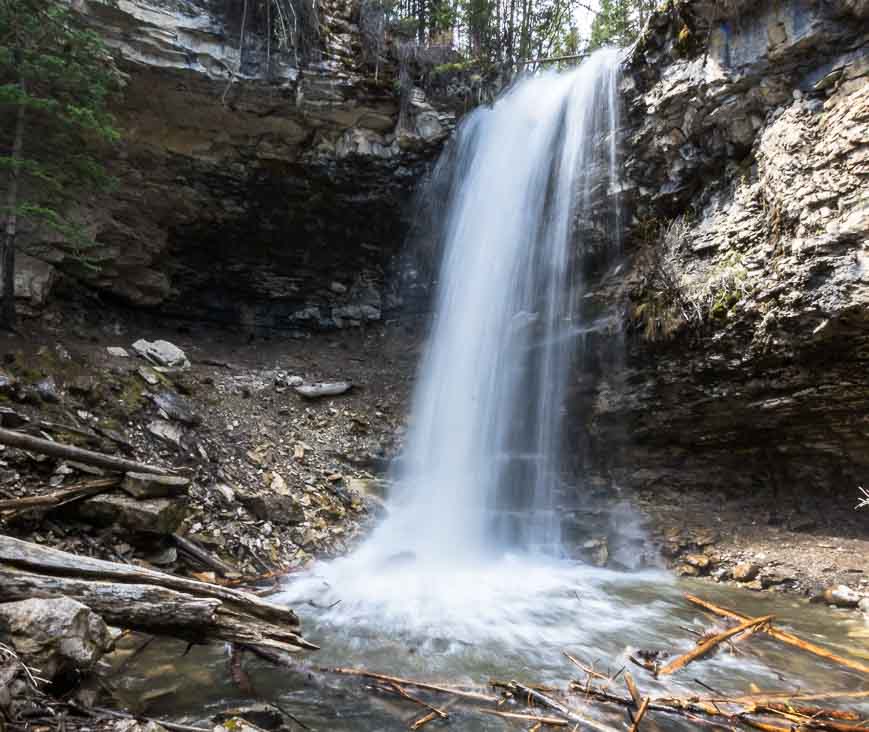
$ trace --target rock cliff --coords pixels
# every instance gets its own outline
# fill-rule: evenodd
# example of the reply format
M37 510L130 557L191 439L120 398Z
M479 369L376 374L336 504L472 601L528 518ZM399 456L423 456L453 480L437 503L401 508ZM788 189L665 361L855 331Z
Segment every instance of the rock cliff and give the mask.
M869 43L869 3L808 1L707 3L699 1L670 3L656 13L628 59L623 80L626 124L623 194L633 213L626 245L628 262L599 278L589 299L622 306L627 331L624 359L612 359L613 339L600 335L588 358L593 377L575 384L577 414L572 444L581 444L594 481L650 490L703 487L743 495L769 490L781 498L781 513L818 510L834 497L853 505L858 487L867 477L869 329Z
M136 306L158 306L161 312L199 319L289 330L304 327L326 328L379 319L385 303L384 275L403 240L405 209L413 186L454 126L453 112L434 109L419 88L412 88L402 106L395 61L386 49L377 70L363 65L356 7L338 0L311 4L307 43L280 44L251 6L250 17L238 18L237 4L211 0L121 0L114 6L83 0L81 6L118 54L129 81L116 112L124 140L111 167L121 186L108 197L82 202L81 216L91 224L101 265L98 272L83 272L56 254L56 268L107 295ZM20 293L40 301L51 273L26 267L19 278Z

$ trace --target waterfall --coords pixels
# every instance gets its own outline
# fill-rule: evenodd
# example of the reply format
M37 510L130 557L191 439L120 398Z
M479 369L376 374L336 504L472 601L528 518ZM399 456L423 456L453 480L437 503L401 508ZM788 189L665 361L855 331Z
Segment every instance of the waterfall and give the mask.
M562 468L562 431L570 374L590 325L583 306L583 271L617 247L620 224L616 148L618 51L603 49L568 74L548 73L519 80L490 108L478 108L463 122L452 147L438 166L438 190L448 190L446 204L431 207L442 214L428 237L439 242L440 265L430 337L418 374L405 446L395 469L387 516L357 551L293 581L284 596L289 602L319 597L329 621L347 629L369 623L415 632L464 634L479 638L496 631L513 634L500 640L514 643L518 627L534 633L558 632L540 617L534 596L548 596L546 611L572 617L576 597L562 593L577 577L577 565L562 563L561 504L567 486L572 493L582 488L565 480Z
M450 191L440 235L443 251L431 336L418 376L404 456L394 475L397 487L392 516L375 536L395 553L408 551L420 560L477 557L509 550L558 553L560 545L558 499L561 482L561 430L567 380L582 324L580 265L587 245L576 224L591 220L600 192L616 188L617 51L604 49L571 73L549 74L520 81L491 108L476 110L460 128L452 157ZM609 214L618 218L617 206Z

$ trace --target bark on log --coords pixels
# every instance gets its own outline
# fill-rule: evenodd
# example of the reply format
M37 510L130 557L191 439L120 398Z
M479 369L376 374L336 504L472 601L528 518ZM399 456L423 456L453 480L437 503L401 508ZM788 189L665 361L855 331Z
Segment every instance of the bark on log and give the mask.
M0 427L0 444L40 453L61 459L70 460L118 472L136 472L163 475L168 475L172 472L167 469L76 447L62 443L47 440Z
M140 567L125 565L68 553L5 536L0 536L0 563L41 574L124 583L153 585L175 590L197 597L208 597L220 599L230 608L251 616L275 623L283 623L291 627L298 627L299 619L291 608L272 604L251 593L201 582Z
M83 603L113 624L150 633L161 633L199 642L217 639L286 652L318 648L298 635L299 620L291 609L269 603L253 594L166 574L152 570L74 555L0 535L0 602L35 597L69 596Z
M143 632L162 634L200 643L216 640L264 646L288 652L296 652L311 645L287 627L264 621L228 608L219 599L196 597L158 586L97 581L42 575L0 566L0 600L11 601L32 598L69 597L84 604L111 624Z
M232 576L239 576L238 570L219 559L200 547L193 541L174 533L172 536L179 549L213 570L223 577Z
M96 495L119 485L120 481L118 477L113 477L93 480L78 484L44 495L0 500L0 511L22 511L37 508L46 508L58 506L81 497Z

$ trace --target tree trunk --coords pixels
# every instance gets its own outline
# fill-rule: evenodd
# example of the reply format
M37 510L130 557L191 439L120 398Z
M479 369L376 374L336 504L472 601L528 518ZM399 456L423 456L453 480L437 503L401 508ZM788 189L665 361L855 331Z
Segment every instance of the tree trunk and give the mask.
M71 554L47 547L0 535L0 603L32 598L71 597L86 605L112 624L145 632L166 634L196 642L221 640L292 653L304 649L314 650L318 647L303 639L299 631L299 620L291 608L271 603L252 593L197 581L152 570Z
M5 229L0 250L0 327L10 330L14 330L16 323L15 294L14 290L15 276L15 253L17 229L17 212L20 175L18 166L22 157L25 119L25 105L19 101L12 151L9 185L7 196L7 209ZM25 92L23 81L20 88Z

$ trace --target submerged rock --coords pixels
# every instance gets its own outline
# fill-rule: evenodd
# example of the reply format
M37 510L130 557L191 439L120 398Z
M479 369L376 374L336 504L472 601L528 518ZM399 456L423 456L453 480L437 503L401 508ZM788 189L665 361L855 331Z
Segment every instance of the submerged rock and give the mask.
M823 594L823 598L826 603L830 605L835 605L839 607L844 607L853 608L858 606L861 600L861 595L854 590L845 585L839 585L825 589Z

